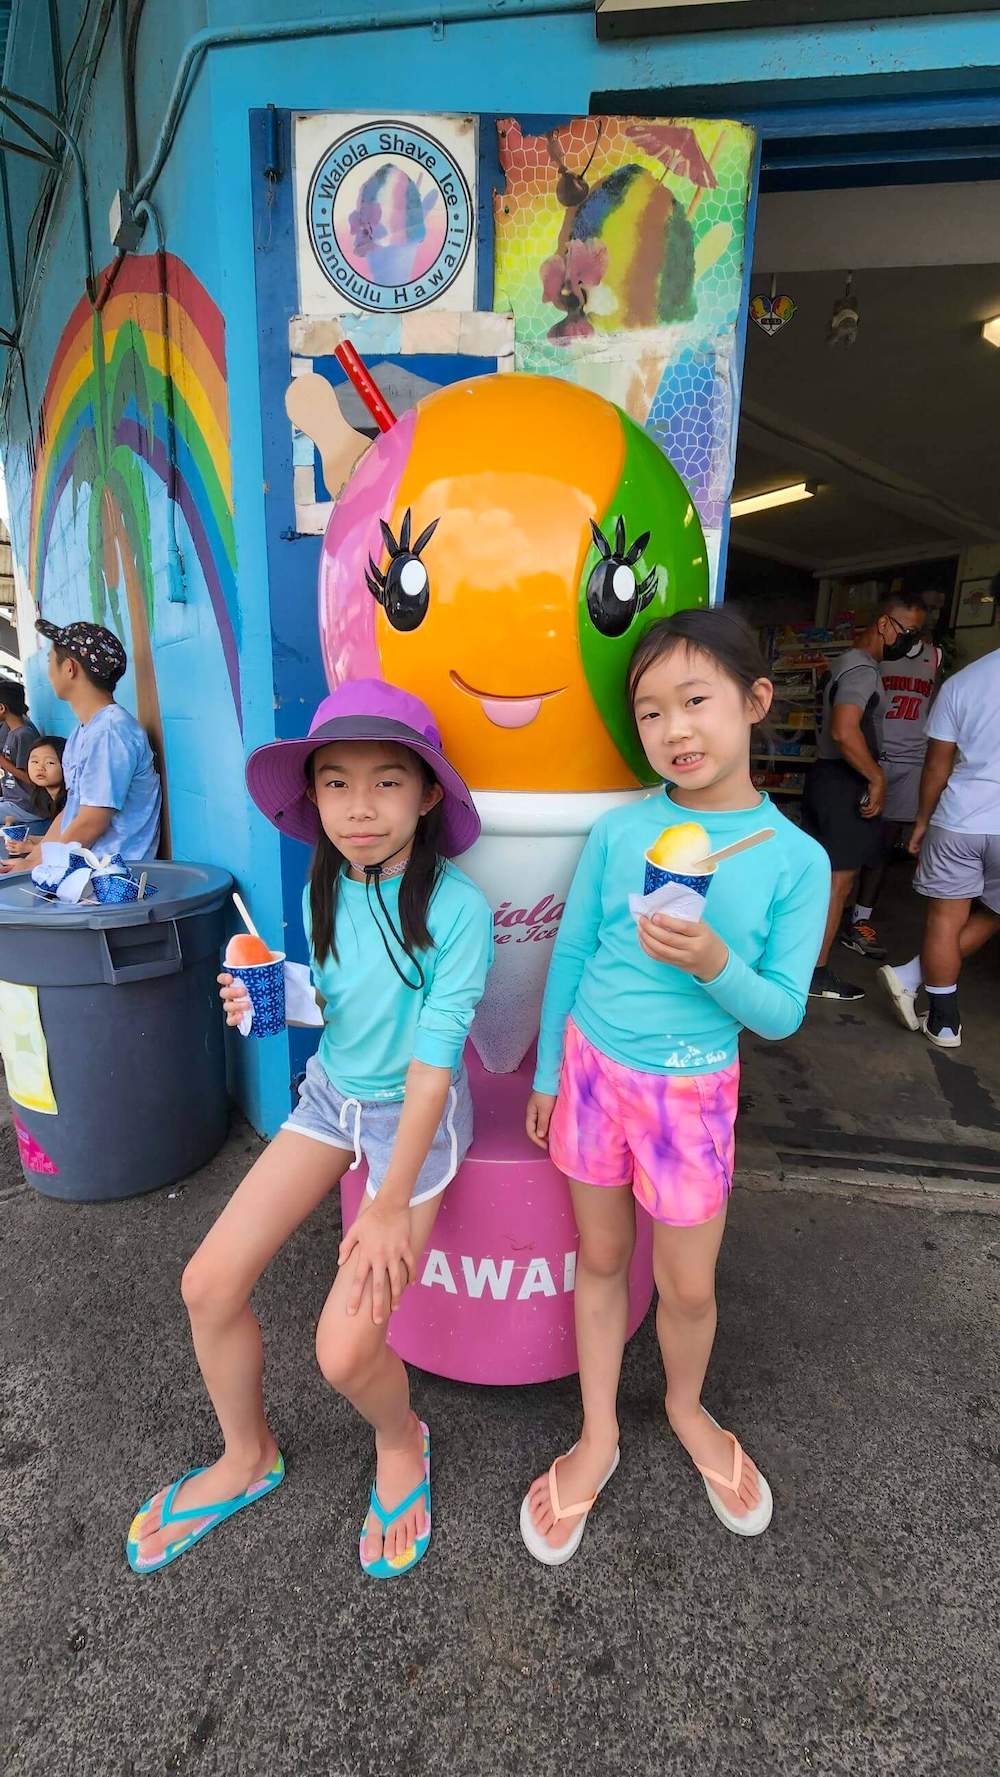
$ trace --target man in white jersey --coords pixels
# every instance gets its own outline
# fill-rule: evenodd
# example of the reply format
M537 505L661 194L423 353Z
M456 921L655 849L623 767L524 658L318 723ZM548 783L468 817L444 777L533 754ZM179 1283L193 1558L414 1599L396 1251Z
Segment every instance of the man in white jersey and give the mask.
M896 846L903 843L917 816L920 781L927 748L927 720L941 663L941 649L922 636L900 661L883 661L879 671L887 700L882 715L882 766L886 786L881 831L882 854L875 864L861 870L856 901L840 935L844 947L870 957L885 958L885 949L879 944L872 917L883 882L887 862Z
M958 1048L962 1039L957 987L962 963L1000 929L1000 652L998 648L946 681L932 707L927 724L928 746L910 849L920 856L914 886L928 901L922 951L907 964L883 967L878 974L902 1023L910 1030L921 1030L937 1048ZM928 1010L918 1015L914 1004L922 983L928 995Z

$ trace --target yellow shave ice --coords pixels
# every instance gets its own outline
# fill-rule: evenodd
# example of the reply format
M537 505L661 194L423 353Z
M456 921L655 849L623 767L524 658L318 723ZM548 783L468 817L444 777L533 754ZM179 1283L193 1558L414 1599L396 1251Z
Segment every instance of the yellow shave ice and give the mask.
M692 865L698 864L710 854L711 846L707 832L701 824L693 822L675 824L664 830L646 854L648 861L663 870L682 875L689 871Z

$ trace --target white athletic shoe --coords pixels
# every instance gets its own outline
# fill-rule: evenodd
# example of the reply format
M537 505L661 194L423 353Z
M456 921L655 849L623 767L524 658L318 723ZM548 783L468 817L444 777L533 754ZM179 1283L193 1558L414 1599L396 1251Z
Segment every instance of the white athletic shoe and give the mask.
M916 993L905 986L897 973L890 965L886 964L878 969L877 978L889 996L900 1022L912 1033L921 1030L921 1020L915 1009Z

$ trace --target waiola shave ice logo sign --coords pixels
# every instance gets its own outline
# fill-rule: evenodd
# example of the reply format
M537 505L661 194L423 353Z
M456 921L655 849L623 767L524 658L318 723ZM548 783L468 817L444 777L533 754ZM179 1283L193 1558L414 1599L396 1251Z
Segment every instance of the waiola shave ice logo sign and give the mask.
M345 312L400 313L429 306L472 307L474 284L471 274L475 240L475 127L473 118L360 118L347 116L299 119L296 136L296 180L300 199L300 278L304 308Z

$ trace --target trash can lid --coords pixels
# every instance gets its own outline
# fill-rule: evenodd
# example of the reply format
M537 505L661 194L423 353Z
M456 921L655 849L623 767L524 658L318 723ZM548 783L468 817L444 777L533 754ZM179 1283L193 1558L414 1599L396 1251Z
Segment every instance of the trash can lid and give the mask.
M153 899L119 905L90 902L75 906L46 899L35 888L27 872L0 878L0 927L20 926L83 929L103 928L171 921L221 906L232 890L233 880L228 872L215 866L157 861L129 866L137 877L145 870L150 885L159 891Z

